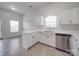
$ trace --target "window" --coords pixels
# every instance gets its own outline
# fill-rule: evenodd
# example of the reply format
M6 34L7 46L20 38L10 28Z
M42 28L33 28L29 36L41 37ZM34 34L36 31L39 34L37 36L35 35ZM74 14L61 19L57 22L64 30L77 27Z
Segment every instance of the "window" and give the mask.
M57 18L56 16L47 16L49 17L45 17L45 27L52 27L56 28L56 24Z
M14 20L11 20L10 23L10 32L18 32L19 30L19 22Z

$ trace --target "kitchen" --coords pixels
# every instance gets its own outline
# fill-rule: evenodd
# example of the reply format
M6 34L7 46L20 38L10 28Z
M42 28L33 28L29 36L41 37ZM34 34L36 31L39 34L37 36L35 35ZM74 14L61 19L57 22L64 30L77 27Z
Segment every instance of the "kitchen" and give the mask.
M78 46L79 42L79 2L6 2L8 3L4 2L0 2L0 55L13 55L11 56L15 55L16 56L18 55L29 56L27 55L32 56L79 56L79 44ZM7 51L8 53L5 52ZM7 49L4 49L5 48Z
M79 52L78 43L79 42L78 39L79 32L78 29L79 31L79 26L78 17L79 17L78 15L79 11L77 10L79 10L78 6L78 2L74 3L75 2L70 3L64 2L51 2L47 5L46 5L39 9L38 7L37 11L35 10L30 11L31 15L30 13L30 17L34 19L35 17L35 21L31 21L35 23L32 24L33 29L29 29L32 31L30 31L26 29L25 31L25 25L24 28L25 32L24 30L23 37L23 47L26 49L28 49L29 45L31 46L36 43L39 42L41 42L48 45L52 46L56 48L59 48L60 50L64 50L64 48L65 48L65 52L69 52L67 51L66 50L69 45L70 53L72 55L79 55L78 50ZM33 36L34 34L34 37L33 37L31 41L32 41L31 45L30 42L29 40L31 39L31 37L28 41L26 41L30 43L25 44L24 36L26 37L27 32L29 32L29 35ZM29 20L26 20L28 16L26 15L28 14L25 14L24 19L24 23L25 23ZM63 48L61 45L64 45L65 46L64 41L61 40L65 40L64 39L68 41L65 41L66 45L66 47ZM33 38L36 37L35 40ZM54 21L51 20L54 19ZM30 24L29 28L31 26ZM26 46L24 45L26 44L27 45ZM45 23L48 22L47 24ZM28 25L31 23L27 24ZM58 39L61 38L60 40ZM47 35L47 39L46 37ZM47 20L48 19L50 20ZM48 33L45 33L46 32Z

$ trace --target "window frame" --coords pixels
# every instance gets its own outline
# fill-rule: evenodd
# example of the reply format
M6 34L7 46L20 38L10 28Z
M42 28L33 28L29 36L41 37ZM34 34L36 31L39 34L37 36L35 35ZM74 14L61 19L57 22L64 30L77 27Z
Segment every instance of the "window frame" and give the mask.
M19 21L17 20L10 20L10 32L19 32ZM16 21L16 24L15 26L11 23L14 22L14 25ZM15 27L16 26L16 28L11 28L14 27Z
M46 16L49 17L56 17L56 19L55 23L56 21L55 26L47 26L46 24L46 20L45 22L46 18L47 17L44 17L44 21L46 29L47 28L57 28L57 16ZM53 21L53 23L51 22L53 25L54 23ZM49 22L48 21L48 23L49 23Z

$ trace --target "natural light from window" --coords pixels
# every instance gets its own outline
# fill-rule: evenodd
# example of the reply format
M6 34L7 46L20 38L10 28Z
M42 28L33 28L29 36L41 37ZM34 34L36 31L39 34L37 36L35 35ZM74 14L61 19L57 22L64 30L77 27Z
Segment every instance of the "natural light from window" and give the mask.
M47 16L49 17L45 17L45 27L51 27L56 28L57 16Z
M10 32L18 32L19 30L19 22L14 20L11 20L10 23Z

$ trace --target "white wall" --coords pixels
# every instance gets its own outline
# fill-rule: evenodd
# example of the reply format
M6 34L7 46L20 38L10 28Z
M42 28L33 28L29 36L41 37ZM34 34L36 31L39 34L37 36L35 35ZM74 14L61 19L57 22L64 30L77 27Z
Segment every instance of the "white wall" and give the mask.
M35 24L35 20L36 20L38 16L35 12L37 10L33 11L35 10L28 10L30 11L26 11L25 15L24 13L23 22L23 31L25 32L30 31L34 31L40 29L40 26L38 26Z
M64 10L68 9L73 8L79 7L79 5L78 7L79 3L75 2L77 3L72 3L62 2L64 3L60 2L61 3L57 2L59 3L55 2L53 3L51 3L36 9L37 10L31 10L26 12L24 16L24 31L31 31L39 29L42 29L42 26L36 25L35 26L35 21L36 21L38 17L43 16L53 16L51 15L57 16ZM59 25L59 23L57 23L57 29L55 29L55 31L60 30L71 30L76 31L74 30L78 31L79 29L79 25Z
M73 8L79 8L79 5L78 7L79 3L66 3L68 2L60 3L62 2L58 3L57 2L55 3L51 3L38 9L39 10L35 13L39 16L45 16L43 17L48 16L56 16L60 15L62 11ZM79 29L79 25L75 24L77 25L61 25L58 23L58 19L57 21L57 28L55 29L56 31L59 30L67 30L78 31Z
M17 35L21 35L22 28L22 24L23 18L22 20L22 15L19 14L11 11L5 10L0 8L0 14L1 26L1 34L2 38L7 38L12 37ZM15 33L10 32L10 20L15 20L19 21L19 32L13 32Z

